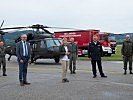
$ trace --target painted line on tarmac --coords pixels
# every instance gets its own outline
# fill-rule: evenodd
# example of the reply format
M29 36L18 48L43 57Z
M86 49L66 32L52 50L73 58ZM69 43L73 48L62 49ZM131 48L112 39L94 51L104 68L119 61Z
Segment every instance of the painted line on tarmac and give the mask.
M116 82L106 81L103 82L103 80L96 80L91 82L100 82L102 84L107 85L112 84L122 86L128 86L133 87L133 84L123 83ZM52 70L56 71L59 70L63 70L60 68L30 68L28 69L35 70L51 70L52 72ZM84 72L90 72L88 73L93 72L91 70L79 69L76 71ZM111 72L107 71L109 72L106 71L106 73L119 74L123 75L122 74L121 72ZM13 68L14 69L18 69L18 67L9 67L12 69ZM77 72L77 73L78 73L79 72ZM49 74L48 73L48 75L49 75Z
M28 67L29 70L62 70L62 68L45 68L47 67L43 68L38 68L40 67L34 68ZM7 69L18 69L18 67L7 67Z
M113 63L119 63L117 64L122 63L123 63L123 61L117 61Z
M133 84L124 83L116 82L109 81L97 80L92 80L89 82L96 82L100 84L107 85L111 84L115 85L124 86L129 86L133 87Z
M133 87L133 84L122 83L116 82L104 81L107 82L102 84L104 84L109 83L107 84L112 84L124 86L129 86Z
M34 68L29 67L28 70L36 70L40 71L45 70L58 71L63 69L58 67L57 69L57 67L55 68L52 67L48 68L49 67L45 68L47 67L42 68L38 67ZM77 71L82 72L87 72L85 73L90 72L88 73L93 72L91 70L87 69L77 69ZM121 74L122 76L122 72L111 71L107 71L106 69L105 73L117 74ZM9 67L6 69L18 69L18 67Z

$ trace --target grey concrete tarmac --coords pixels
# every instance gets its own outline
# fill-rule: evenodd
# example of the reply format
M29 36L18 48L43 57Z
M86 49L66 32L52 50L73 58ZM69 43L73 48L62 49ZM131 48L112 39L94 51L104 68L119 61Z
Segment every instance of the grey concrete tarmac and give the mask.
M50 59L44 60L37 60L37 64L33 64L29 65L28 70L28 81L31 82L31 85L21 86L19 85L18 76L18 66L16 57L12 57L11 61L9 63L7 60L7 77L2 76L2 71L0 71L0 100L133 100L133 75L127 74L128 75L123 75L123 62L121 61L103 61L103 67L104 73L109 77L107 78L101 78L98 71L98 77L94 79L92 76L91 65L90 61L77 61L77 67L76 74L70 74L69 69L67 76L70 81L69 83L62 83L61 80L62 71L61 67L63 67L59 64L55 64L53 59L49 60Z

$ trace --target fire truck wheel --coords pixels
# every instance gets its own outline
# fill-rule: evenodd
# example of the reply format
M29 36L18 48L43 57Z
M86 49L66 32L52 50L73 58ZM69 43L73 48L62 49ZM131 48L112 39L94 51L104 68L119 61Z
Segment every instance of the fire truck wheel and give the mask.
M111 56L111 54L107 54L107 56Z

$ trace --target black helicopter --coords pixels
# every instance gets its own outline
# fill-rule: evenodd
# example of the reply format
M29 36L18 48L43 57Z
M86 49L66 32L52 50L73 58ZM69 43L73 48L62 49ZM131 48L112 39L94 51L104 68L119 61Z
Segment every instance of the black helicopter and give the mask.
M27 36L27 41L29 41L31 46L32 53L31 54L31 63L36 62L37 59L46 58L54 59L56 63L59 63L60 59L59 54L59 46L62 42L61 43L61 39L55 38L54 37L52 33L51 33L47 30L44 28L51 28L66 29L70 29L72 28L67 28L53 27L49 27L37 24L35 25L24 27L17 27L5 28L1 28L4 22L5 21L3 21L0 28L0 39L1 41L5 41L3 37L4 33L3 31L5 30L18 29L24 29L31 28L29 29L34 29L36 30L31 33L28 33ZM16 45L8 46L6 44L5 48L6 46L6 54L9 54L10 55L8 59L9 61L12 55L16 55ZM15 39L15 43L16 43L20 41L20 36Z

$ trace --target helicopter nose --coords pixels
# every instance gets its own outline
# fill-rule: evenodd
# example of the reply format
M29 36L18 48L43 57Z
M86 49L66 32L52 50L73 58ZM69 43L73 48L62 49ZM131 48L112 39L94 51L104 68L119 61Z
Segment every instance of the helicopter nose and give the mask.
M54 52L57 54L59 54L59 47L54 47Z
M53 48L49 48L48 51L49 53L53 53L54 51L54 49Z

